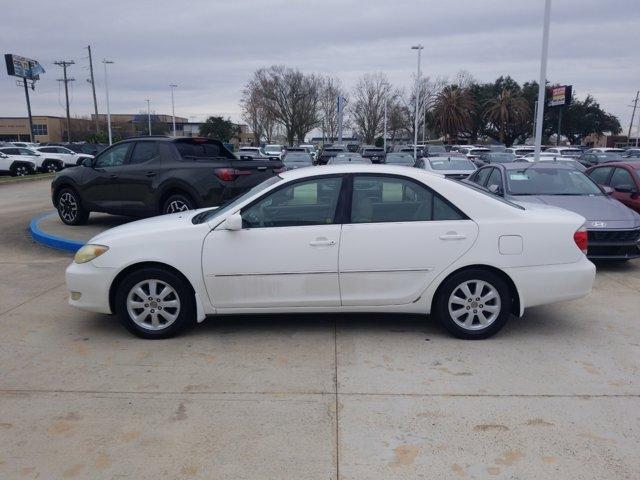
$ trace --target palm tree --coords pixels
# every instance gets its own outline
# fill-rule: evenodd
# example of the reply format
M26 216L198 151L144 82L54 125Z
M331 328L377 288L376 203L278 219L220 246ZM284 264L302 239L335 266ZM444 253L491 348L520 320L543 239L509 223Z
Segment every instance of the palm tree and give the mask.
M475 101L466 89L461 89L456 86L450 86L444 88L436 97L433 113L435 123L441 132L444 134L448 141L456 137L462 132L469 129L471 122L471 117L470 112L475 106Z
M530 114L530 108L525 98L518 93L514 93L511 89L503 89L497 97L486 101L486 110L485 115L489 121L498 127L500 142L505 143L507 132L507 128L509 124L518 123L526 121Z

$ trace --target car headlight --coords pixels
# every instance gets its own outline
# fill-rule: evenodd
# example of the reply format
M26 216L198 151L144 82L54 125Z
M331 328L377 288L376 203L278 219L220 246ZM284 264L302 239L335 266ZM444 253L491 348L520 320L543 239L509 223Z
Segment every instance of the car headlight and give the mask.
M109 247L101 245L91 244L87 244L80 248L76 253L74 257L74 262L79 264L89 262L108 251Z

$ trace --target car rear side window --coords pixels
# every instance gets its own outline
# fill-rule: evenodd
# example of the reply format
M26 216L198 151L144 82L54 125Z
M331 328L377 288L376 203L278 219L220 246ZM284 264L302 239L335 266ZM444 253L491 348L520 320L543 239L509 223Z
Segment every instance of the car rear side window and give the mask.
M444 220L461 219L466 218L458 210L425 186L411 180L392 176L368 176L356 176L353 181L351 223L372 223Z
M595 182L601 185L607 185L607 180L612 169L612 167L604 167L602 168L597 168L593 170L589 173L590 178Z
M220 157L221 153L219 148L216 144L203 143L199 143L177 142L176 147L182 157L208 158L213 157Z
M137 142L131 155L129 163L132 164L139 164L148 162L156 159L160 156L158 142L152 142L144 141L142 142Z

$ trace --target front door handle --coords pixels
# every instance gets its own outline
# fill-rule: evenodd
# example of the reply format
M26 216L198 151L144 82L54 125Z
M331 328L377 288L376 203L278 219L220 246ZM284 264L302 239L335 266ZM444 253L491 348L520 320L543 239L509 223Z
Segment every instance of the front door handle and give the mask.
M459 240L466 239L466 236L462 234L458 234L454 232L449 232L439 237L442 240Z
M146 177L152 177L157 175L157 172L151 171L147 172L145 174Z
M309 241L309 245L314 246L332 246L336 244L335 240L331 240L324 238L319 238L310 242Z

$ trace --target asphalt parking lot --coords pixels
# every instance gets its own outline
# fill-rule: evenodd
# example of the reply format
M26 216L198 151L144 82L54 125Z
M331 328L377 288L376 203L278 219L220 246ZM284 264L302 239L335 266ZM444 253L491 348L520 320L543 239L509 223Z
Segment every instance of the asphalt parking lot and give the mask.
M48 180L0 185L2 207L0 317L3 330L0 357L0 478L61 478L388 479L448 478L477 479L636 479L640 477L640 261L614 265L600 265L593 294L582 300L532 309L521 319L514 319L493 339L474 342L455 340L428 319L413 316L367 315L246 316L211 319L176 339L149 342L132 337L111 317L77 311L67 305L63 273L72 256L34 244L26 231L30 218L51 208Z

